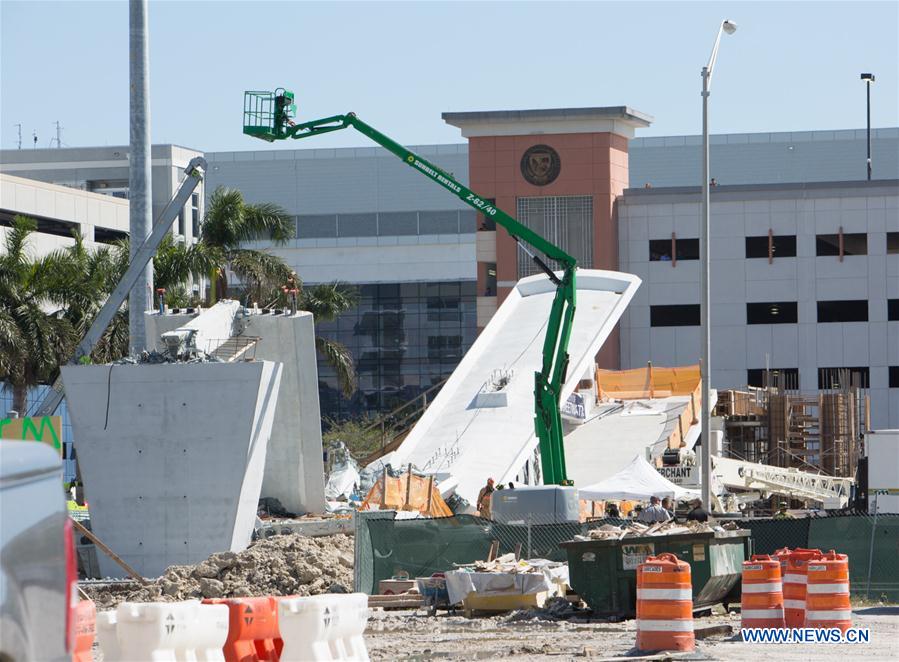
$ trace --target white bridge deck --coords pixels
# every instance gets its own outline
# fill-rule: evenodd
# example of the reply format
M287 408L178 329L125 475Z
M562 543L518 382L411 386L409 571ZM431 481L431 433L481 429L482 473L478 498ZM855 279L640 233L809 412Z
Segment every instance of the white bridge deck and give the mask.
M537 443L534 427L534 373L540 369L547 321L556 288L546 276L538 275L521 280L503 303L400 448L384 460L397 467L411 463L424 472L438 474L443 493L456 487L456 492L473 503L487 476L503 483L514 480L532 455ZM618 272L583 269L577 272L577 308L569 346L570 364L562 395L563 403L574 390L579 380L592 372L596 355L623 313L641 282L637 276ZM507 395L507 406L476 406L476 397L497 369L514 372L511 381L503 390Z

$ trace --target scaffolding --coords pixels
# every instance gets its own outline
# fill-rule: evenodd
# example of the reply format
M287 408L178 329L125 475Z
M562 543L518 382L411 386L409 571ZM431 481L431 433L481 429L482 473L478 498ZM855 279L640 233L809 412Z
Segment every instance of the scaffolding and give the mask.
M762 388L748 387L746 391L734 390L721 391L715 413L725 419L726 441L725 456L779 467L794 468L839 477L853 477L856 472L864 434L869 426L869 402L864 375L847 369L835 369L822 376L821 384L825 387L813 393L802 393L788 375L774 372L766 373Z

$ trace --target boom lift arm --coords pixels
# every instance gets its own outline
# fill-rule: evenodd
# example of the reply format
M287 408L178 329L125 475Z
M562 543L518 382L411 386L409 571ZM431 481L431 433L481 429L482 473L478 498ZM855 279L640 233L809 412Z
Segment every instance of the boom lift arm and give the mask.
M244 133L270 142L287 139L301 139L349 128L354 128L395 155L407 165L445 188L473 208L501 225L557 287L547 325L540 371L535 373L535 428L539 441L544 484L569 484L565 463L560 406L561 388L566 376L569 360L568 347L576 304L576 260L558 247L554 245L454 179L450 174L394 141L361 120L353 113L333 116L294 125L292 119L295 109L293 93L279 88L274 92L245 92ZM560 264L563 273L560 279L539 255L528 249L525 243Z

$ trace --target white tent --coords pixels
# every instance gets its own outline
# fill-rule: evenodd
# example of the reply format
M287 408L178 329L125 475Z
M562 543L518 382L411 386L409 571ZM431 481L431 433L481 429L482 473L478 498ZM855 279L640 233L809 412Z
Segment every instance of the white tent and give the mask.
M699 497L699 492L678 486L666 479L641 456L636 456L627 467L607 479L586 487L579 489L579 498L587 500L648 500L651 496L666 497L671 497L678 500Z

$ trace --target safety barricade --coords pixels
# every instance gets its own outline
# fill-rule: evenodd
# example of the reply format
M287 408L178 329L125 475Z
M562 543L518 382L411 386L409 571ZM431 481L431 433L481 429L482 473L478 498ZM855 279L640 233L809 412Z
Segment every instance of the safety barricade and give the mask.
M786 549L777 550L776 555L781 561L785 624L786 628L797 628L804 627L805 621L807 570L807 566L810 561L821 557L821 550L816 550L799 548L792 550Z
M655 651L666 650L695 651L695 639L693 630L691 570L689 564L678 559L674 554L664 553L656 557L650 557L637 567L637 625L636 648L642 651Z
M346 660L368 661L369 657L363 637L368 618L368 596L362 593L347 594L330 594L306 597L283 598L278 601L278 614L281 636L284 642L281 658L281 662L296 662Z
M780 561L767 555L753 555L750 561L744 562L742 571L741 628L759 628L764 627L783 628L785 624L783 591Z
M115 615L115 645L119 649L113 653L115 659L124 661L149 660L156 662L224 662L223 648L228 634L228 607L224 605L203 605L198 600L173 603L123 603L118 606ZM107 636L102 636L100 641L105 660L111 660L104 645L109 643Z
M806 627L817 628L838 628L844 633L852 626L850 597L848 556L831 550L821 558L811 561L807 567Z
M124 662L118 643L117 634L117 622L115 609L110 611L100 612L96 616L96 638L103 655L104 662Z
M73 613L75 630L74 649L72 655L73 662L93 662L92 648L96 631L96 606L91 600L80 600Z
M278 662L283 647L283 643L279 633L278 620L278 599L273 597L258 597L256 598L210 599L203 600L203 604L222 604L229 608L229 622L228 635L223 648L225 662Z

